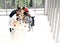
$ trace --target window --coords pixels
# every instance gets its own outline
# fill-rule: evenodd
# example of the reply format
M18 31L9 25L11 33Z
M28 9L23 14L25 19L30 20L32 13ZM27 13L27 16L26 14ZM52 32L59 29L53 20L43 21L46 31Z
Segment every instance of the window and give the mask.
M25 6L31 8L43 8L44 6L44 1L46 0L0 0L0 9L7 9L5 8L9 9L13 9L16 8L19 3L20 5L21 6Z

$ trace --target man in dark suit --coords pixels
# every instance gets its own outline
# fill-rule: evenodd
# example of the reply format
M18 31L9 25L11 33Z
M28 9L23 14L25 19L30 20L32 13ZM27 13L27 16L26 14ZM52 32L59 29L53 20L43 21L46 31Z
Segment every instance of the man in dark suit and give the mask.
M17 9L12 11L9 16L10 18L10 19L16 14L18 13L16 12L21 10L21 8L19 6ZM10 28L10 32L13 32L11 31L15 29L10 27L9 30ZM9 20L9 22L10 22L10 21Z

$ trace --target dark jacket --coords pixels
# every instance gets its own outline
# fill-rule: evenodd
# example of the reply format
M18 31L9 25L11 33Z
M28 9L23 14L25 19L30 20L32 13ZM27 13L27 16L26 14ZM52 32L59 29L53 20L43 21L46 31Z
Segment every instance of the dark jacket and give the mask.
M9 17L11 18L15 13L16 15L16 10L14 10L10 13Z

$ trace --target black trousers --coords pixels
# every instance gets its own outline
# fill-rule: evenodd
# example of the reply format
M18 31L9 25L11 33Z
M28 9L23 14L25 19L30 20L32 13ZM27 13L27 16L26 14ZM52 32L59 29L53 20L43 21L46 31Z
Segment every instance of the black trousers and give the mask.
M36 25L35 24L35 21L33 16L32 19L31 27L32 26Z

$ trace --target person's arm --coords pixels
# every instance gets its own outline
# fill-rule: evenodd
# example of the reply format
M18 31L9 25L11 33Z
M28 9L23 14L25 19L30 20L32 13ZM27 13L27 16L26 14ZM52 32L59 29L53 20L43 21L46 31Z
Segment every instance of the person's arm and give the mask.
M9 17L12 17L15 13L16 15L16 10L14 10L10 13Z
M31 15L28 11L27 14L30 18L31 16Z

